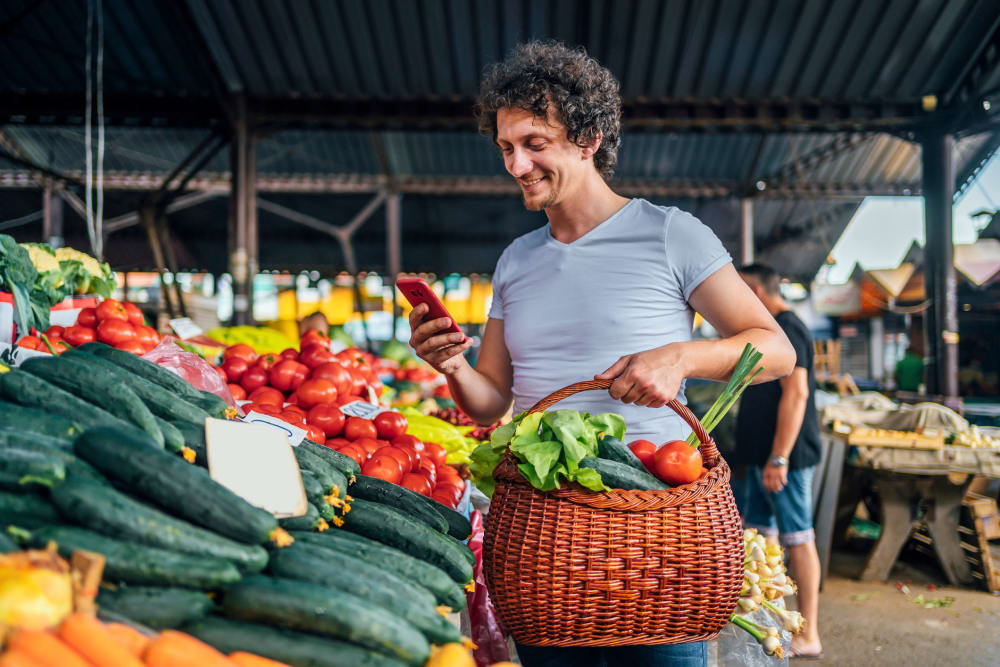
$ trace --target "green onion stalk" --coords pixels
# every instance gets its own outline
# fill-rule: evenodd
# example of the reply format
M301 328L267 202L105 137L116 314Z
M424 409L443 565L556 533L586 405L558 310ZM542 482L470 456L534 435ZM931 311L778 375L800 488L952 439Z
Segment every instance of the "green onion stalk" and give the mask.
M734 613L729 620L735 625L746 631L757 640L768 655L772 655L781 660L785 655L780 640L777 628L769 626L765 627L760 626L745 618Z
M710 433L721 420L759 373L763 371L763 367L756 367L763 355L748 343L744 348L730 379L723 391L706 413L701 421L706 433ZM698 437L693 431L687 438L688 445L696 446L701 443Z

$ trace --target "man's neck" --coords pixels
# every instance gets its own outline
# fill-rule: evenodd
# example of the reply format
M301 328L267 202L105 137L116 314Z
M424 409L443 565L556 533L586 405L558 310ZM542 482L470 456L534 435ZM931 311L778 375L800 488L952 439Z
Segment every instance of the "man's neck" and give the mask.
M775 317L781 313L791 310L791 308L787 302L780 296L769 296L765 305L772 317Z
M564 202L545 209L553 237L563 243L571 243L589 232L611 217L628 203L629 199L618 195L611 189L600 175L595 171L591 177L563 197Z

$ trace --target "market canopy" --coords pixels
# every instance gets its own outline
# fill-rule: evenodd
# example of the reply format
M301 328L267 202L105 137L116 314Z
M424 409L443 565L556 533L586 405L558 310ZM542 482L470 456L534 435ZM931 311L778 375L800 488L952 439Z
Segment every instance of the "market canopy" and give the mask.
M185 269L226 270L230 157L225 149L237 108L244 108L257 136L260 269L342 269L346 264L330 236L274 212L288 209L329 224L346 224L380 191L402 192L403 269L488 273L505 244L544 221L540 214L525 212L495 150L475 131L471 110L481 70L522 40L547 36L583 46L618 76L623 91L625 135L614 185L620 192L690 209L716 230L735 257L739 247L741 199L753 198L756 255L795 277L812 278L865 195L917 195L922 191L919 134L929 128L952 132L955 185L961 191L1000 144L1000 14L991 0L884 2L699 0L554 2L335 0L312 3L265 0L103 1L106 219L127 215L190 154L199 168L168 217L178 260ZM3 220L32 216L40 206L38 174L83 181L87 4L70 0L14 0L0 11L0 56L7 65L0 74L0 189ZM153 262L141 229L123 224L109 237L106 254L117 266L150 268ZM354 241L359 267L386 271L385 227L380 218L361 226ZM87 247L82 222L67 211L66 235L70 243ZM16 233L40 236L41 227L33 220Z

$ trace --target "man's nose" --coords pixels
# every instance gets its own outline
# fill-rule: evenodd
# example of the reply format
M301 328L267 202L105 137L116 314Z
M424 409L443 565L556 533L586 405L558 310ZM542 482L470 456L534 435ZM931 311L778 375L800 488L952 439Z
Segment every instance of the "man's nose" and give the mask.
M516 178L520 178L530 173L533 169L533 165L530 159L528 159L524 152L515 149L508 155L507 168L510 174Z

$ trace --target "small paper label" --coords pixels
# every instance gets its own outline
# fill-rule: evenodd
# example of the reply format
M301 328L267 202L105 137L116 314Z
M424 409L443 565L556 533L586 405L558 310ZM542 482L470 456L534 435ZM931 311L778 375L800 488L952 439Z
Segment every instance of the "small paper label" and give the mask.
M340 407L341 412L345 415L359 417L370 420L380 413L387 410L379 405L362 401L355 401L347 404Z
M29 349L17 346L4 342L0 342L0 362L9 367L14 368L20 366L25 360L38 357L51 357L52 355L48 353Z
M183 340L195 337L203 333L203 330L188 317L169 320L169 325L178 337Z
M268 415L253 411L251 411L244 417L242 421L249 423L263 424L274 428L280 430L288 436L291 446L296 447L307 437L308 431L288 423L274 416Z

